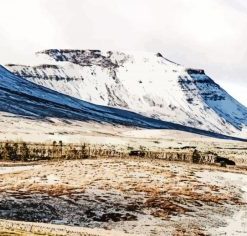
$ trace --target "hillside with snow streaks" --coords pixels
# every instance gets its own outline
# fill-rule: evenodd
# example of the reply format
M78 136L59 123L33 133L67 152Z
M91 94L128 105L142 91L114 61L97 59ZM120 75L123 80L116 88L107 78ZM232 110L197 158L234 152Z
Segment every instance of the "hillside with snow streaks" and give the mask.
M247 108L233 98L201 70L186 68L167 59L159 53L155 54L149 53L127 53L107 51L91 50L62 50L53 49L39 52L31 65L18 65L12 64L5 66L15 74L35 83L67 95L100 105L115 107L135 112L151 118L172 122L187 126L230 135L239 135L243 129L247 127Z

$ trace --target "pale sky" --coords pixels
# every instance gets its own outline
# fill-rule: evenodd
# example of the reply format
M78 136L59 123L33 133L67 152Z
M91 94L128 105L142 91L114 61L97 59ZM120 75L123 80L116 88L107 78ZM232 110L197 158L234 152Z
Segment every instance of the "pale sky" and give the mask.
M36 51L52 48L101 49L116 50L161 52L164 56L185 66L205 69L207 74L211 77L237 99L247 106L247 0L241 0L0 0L0 63L17 63L23 61Z

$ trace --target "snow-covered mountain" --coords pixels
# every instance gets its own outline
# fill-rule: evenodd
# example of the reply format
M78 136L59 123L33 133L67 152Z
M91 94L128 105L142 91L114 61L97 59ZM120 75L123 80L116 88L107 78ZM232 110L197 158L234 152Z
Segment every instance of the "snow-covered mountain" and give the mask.
M167 59L159 53L155 54L149 53L127 53L107 51L91 50L62 50L53 49L39 52L38 52L31 65L19 65L9 64L6 67L15 74L35 83L70 96L100 105L115 107L135 112L148 117L196 128L231 135L238 135L247 125L247 108L233 98L201 70L187 68L177 64Z
M125 110L98 105L86 102L73 97L68 96L36 84L25 79L15 75L0 65L0 122L5 123L18 122L19 118L21 120L32 121L33 125L46 122L55 124L54 126L66 124L71 124L78 121L82 124L86 122L115 125L120 125L151 129L165 129L178 130L213 137L227 139L236 139L231 137L202 130L188 127L174 123L168 122L146 117L136 113ZM16 132L23 127L20 122L15 131ZM236 138L238 140L242 139Z

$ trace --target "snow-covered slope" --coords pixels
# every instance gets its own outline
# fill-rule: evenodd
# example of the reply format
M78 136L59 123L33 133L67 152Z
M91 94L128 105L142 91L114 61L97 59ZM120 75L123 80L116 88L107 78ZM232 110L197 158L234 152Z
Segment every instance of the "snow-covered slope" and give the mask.
M88 103L80 100L57 92L36 84L25 79L17 76L5 69L4 67L0 66L0 112L14 114L17 116L40 120L40 121L55 118L61 119L65 121L86 121L105 122L117 124L130 125L151 128L160 128L158 127L168 128L170 124L165 122L162 122L139 115L132 112L125 111L118 109L105 107ZM175 128L176 125L171 124Z
M53 123L53 126L58 126L71 124L78 125L77 120L82 126L86 122L116 125L120 125L153 129L168 129L184 131L218 138L235 139L231 137L202 130L188 127L169 122L167 122L146 117L136 113L116 108L112 108L93 104L57 92L36 84L25 79L17 76L0 65L0 122L8 124L14 122L13 119L20 125L15 124L17 133L22 125L18 120L32 121L33 125L37 124L37 126L43 123ZM5 132L3 129L1 132ZM236 138L238 140L242 139Z
M37 53L37 62L30 65L7 65L7 68L17 75L21 76L35 83L49 88L70 96L100 105L122 108L139 113L146 116L161 120L168 121L192 127L231 135L238 135L247 125L247 108L242 105L228 94L217 84L205 74L203 70L197 70L184 67L168 60L160 54L142 53L103 52L98 50L58 50L54 49Z

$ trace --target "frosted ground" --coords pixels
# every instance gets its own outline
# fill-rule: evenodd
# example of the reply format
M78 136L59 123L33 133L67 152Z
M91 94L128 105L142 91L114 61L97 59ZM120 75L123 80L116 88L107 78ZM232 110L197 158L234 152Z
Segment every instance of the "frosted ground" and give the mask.
M171 144L177 146L179 142L183 142L188 143L192 142L211 143L231 143L243 145L243 143L225 139L219 139L189 132L170 129L149 129L110 124L105 122L99 123L93 122L73 121L54 118L44 119L34 119L16 116L10 113L0 112L0 140L10 140L32 142L49 142L61 140L67 143L81 143L86 142L100 144L110 144L126 148L129 145L139 146L143 144L154 147L167 147ZM155 139L158 143L154 144Z
M69 161L53 163L44 163L40 166L28 167L0 167L1 178L0 185L1 218L24 221L33 221L91 228L96 232L92 235L100 235L96 229L108 230L102 234L109 235L108 231L115 232L122 232L140 235L199 235L207 234L216 235L246 235L246 171L242 169L233 169L195 165L135 159L131 160L99 159L100 160ZM53 121L39 121L18 117L18 122L15 116L8 115L8 119L0 121L0 140L9 140L50 143L61 140L65 143L87 143L104 147L125 150L132 148L139 149L140 145L149 150L160 150L182 148L186 146L195 146L200 150L206 151L211 150L235 160L239 165L246 164L246 143L229 140L216 139L181 131L144 129L93 123L94 122L78 122L68 123L57 119ZM86 228L80 228L80 232Z
M246 190L247 183L246 170L237 168L233 169L162 161L154 160L126 159L99 159L92 160L52 162L30 167L11 167L0 168L1 179L0 186L0 216L5 219L40 222L92 228L96 230L94 235L98 235L97 229L104 229L110 232L119 232L140 235L247 235L247 194ZM5 169L9 168L9 174Z

